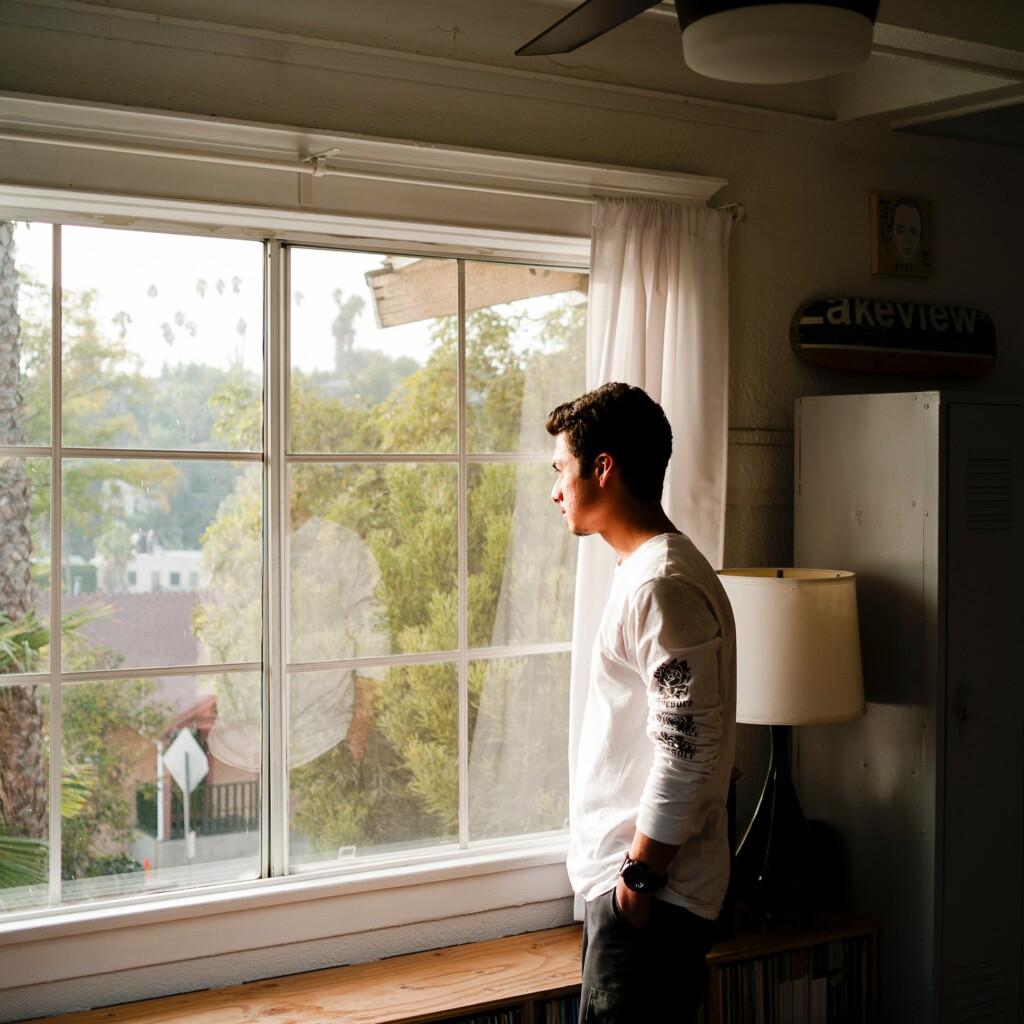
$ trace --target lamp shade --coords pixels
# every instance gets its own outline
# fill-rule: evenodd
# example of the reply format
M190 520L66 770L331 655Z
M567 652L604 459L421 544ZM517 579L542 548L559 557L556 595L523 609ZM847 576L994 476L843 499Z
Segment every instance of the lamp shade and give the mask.
M745 723L777 725L805 725L841 722L861 717L865 711L854 572L787 568L721 569L718 574L731 602L736 625L737 647L737 721Z
M677 0L677 10L681 26L684 60L691 69L710 78L741 83L766 84L792 83L828 77L854 68L870 56L877 0L826 0L779 3L750 0L745 4L718 0Z

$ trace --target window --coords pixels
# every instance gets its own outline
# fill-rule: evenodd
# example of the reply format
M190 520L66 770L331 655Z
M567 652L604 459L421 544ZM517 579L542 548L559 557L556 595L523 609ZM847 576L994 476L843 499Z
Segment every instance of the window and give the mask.
M568 812L565 747L575 543L549 508L547 410L583 389L586 273L558 267L163 233L19 222L0 239L3 273L18 280L17 316L8 316L2 357L16 367L22 404L2 426L0 498L17 510L0 554L16 587L4 595L0 665L9 702L0 740L26 728L45 741L3 783L60 798L10 801L26 810L0 824L0 912L13 913L300 873L337 872L453 857L561 832ZM17 551L28 552L25 573L10 573ZM280 309L273 283L285 282Z

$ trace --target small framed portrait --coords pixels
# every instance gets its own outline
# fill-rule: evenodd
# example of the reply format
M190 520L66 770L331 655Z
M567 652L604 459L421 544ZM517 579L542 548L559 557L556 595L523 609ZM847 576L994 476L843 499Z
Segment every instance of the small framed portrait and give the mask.
M930 201L918 197L872 193L870 199L871 238L871 273L917 277L931 277L933 265L933 231Z

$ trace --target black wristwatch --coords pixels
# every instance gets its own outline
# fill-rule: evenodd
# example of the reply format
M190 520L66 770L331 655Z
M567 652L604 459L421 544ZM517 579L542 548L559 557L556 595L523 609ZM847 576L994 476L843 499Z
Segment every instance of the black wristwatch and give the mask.
M645 861L631 859L627 853L619 872L627 888L635 892L649 894L653 893L665 886L668 881L668 875L655 875Z

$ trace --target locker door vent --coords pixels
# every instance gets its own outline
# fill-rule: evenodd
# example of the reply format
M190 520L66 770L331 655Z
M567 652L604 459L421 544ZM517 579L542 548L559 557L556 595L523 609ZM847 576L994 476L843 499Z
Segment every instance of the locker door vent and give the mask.
M969 530L1010 530L1013 522L1012 480L1013 462L1011 453L995 451L974 451L967 455L966 524Z
M989 1022L1003 1022L1007 1020L1007 997L1010 975L1008 960L1004 954L993 957L960 963L957 972L957 990L955 996L955 1019L958 1024Z

